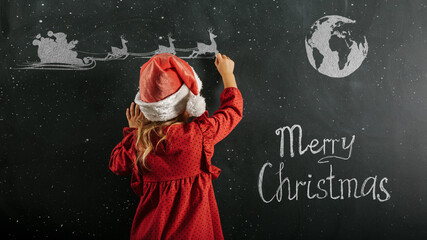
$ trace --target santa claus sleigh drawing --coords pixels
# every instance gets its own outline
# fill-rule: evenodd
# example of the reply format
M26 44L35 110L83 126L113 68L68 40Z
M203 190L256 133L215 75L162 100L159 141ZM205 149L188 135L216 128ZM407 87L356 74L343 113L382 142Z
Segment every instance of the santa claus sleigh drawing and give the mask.
M127 45L128 41L122 36L121 37L122 48L116 47L111 47L111 52L105 53L94 53L83 51L73 50L78 42L77 40L67 41L67 35L61 32L55 33L48 31L46 38L38 34L33 41L33 45L39 47L37 52L40 62L29 62L25 64L18 65L17 69L31 69L54 70L86 70L93 69L96 65L96 61L103 61L124 60L129 57L138 58L150 58L155 55L161 53L170 53L176 55L177 52L191 52L190 56L180 56L180 58L214 58L218 52L216 43L214 39L218 36L213 33L213 29L212 28L208 30L210 39L210 44L208 44L197 42L197 47L191 48L175 48L174 40L171 33L168 34L169 46L159 45L158 49L150 52L140 53L129 52ZM92 55L81 58L77 57L78 53ZM104 57L98 57L103 54L107 55Z

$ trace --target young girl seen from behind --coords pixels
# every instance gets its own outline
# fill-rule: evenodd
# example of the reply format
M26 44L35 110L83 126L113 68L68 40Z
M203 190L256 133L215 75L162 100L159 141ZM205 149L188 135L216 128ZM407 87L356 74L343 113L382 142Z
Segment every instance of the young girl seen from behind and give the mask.
M122 141L116 145L111 154L109 169L117 175L131 175L131 189L141 198L133 220L130 235L130 239L224 239L216 200L211 182L218 177L222 170L210 163L214 152L214 146L228 135L242 119L243 107L243 98L236 84L233 72L235 63L226 55L216 54L215 65L223 79L224 89L220 96L220 107L210 118L206 107L205 100L201 95L202 83L195 71L188 63L173 54L163 53L154 56L141 67L138 92L132 105L126 111L129 127L124 127ZM196 117L190 122L190 117Z

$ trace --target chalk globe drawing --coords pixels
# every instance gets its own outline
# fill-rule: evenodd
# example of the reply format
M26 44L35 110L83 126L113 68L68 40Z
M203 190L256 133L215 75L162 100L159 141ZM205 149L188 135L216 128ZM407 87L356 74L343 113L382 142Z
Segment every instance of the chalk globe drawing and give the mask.
M364 35L358 34L355 23L357 21L336 15L328 15L317 20L311 27L310 32L306 35L305 40L306 51L308 59L311 65L319 72L330 77L339 78L345 77L349 75L359 68L366 56L368 51L368 44Z

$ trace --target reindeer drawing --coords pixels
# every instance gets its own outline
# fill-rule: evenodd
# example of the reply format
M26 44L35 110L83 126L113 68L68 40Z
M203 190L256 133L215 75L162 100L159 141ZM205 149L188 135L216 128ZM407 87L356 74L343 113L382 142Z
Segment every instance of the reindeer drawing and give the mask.
M170 53L175 55L176 53L175 47L173 42L176 40L171 37L172 35L170 32L168 35L169 45L169 47L161 45L159 45L159 47L155 52L155 54L164 53Z
M218 54L217 45L214 39L215 37L216 39L217 35L213 34L214 29L210 28L211 29L208 29L209 34L211 43L210 45L204 44L206 43L197 42L197 50L193 50L193 51L189 56L189 58L194 58L198 56L199 55L207 53L214 53L216 56L217 52Z
M121 36L122 48L112 47L111 48L111 53L108 53L108 54L105 59L111 60L112 59L125 59L129 56L128 49L126 45L127 42L129 41L125 40L123 36Z

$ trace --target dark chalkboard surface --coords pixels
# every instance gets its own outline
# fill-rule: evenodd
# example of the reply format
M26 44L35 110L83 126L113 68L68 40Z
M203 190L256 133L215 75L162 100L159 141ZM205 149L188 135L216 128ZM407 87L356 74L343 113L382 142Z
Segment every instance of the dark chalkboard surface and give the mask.
M130 176L118 177L109 170L108 163L112 148L122 139L122 128L127 124L125 110L133 100L138 87L139 67L157 52L172 52L193 66L203 82L202 95L206 97L208 111L212 114L219 106L219 96L223 88L222 81L214 65L214 51L225 53L236 62L235 76L244 100L244 117L232 133L216 146L213 163L222 169L220 177L213 182L225 239L425 239L427 235L427 45L426 41L427 3L423 1L372 0L358 1L300 1L296 0L246 1L4 1L0 4L1 102L1 166L0 183L1 239L128 239L134 214L139 201L130 188Z

